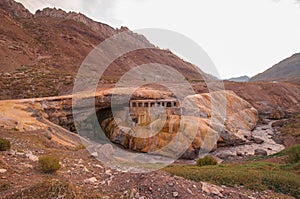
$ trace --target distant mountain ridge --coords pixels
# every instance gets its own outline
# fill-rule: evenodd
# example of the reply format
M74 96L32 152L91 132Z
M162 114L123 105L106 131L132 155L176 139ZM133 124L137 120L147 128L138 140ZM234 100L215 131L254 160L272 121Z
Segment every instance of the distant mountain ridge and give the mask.
M248 82L250 79L250 77L246 76L241 76L239 77L235 77L228 79L228 81L239 82Z
M279 81L295 83L300 84L300 53L297 53L282 61L265 71L251 78L250 81L254 82L255 81Z

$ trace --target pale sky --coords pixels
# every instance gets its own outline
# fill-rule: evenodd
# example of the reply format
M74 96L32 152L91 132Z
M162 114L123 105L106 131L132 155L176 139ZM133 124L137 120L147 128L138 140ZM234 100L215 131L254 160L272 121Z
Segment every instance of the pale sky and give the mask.
M221 77L227 78L245 75L252 76L265 70L282 60L300 51L300 1L294 0L179 0L64 0L16 0L22 3L32 12L45 7L54 7L61 8L67 11L75 11L80 12L97 21L102 22L114 27L126 26L132 30L147 28L161 28L171 30L187 36L196 42L204 49L215 64Z

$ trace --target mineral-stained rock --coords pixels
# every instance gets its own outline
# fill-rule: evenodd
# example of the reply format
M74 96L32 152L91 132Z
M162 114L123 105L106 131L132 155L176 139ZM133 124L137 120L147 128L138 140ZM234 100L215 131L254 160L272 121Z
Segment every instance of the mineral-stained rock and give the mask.
M146 137L138 137L132 136L130 132L116 123L117 118L108 118L102 121L101 125L110 140L129 149L140 152L155 152L163 148L163 152L159 152L161 155L178 156L183 143L189 143L185 152L181 154L181 158L188 159L193 159L198 157L200 151L209 151L214 150L217 146L217 141L226 145L238 145L250 141L246 138L251 138L251 130L256 126L258 119L256 110L248 103L230 91L225 91L221 92L214 92L210 94L195 95L187 97L185 103L189 104L196 103L199 108L209 118L203 118L194 115L198 113L187 106L185 110L185 116L173 115L168 115L166 120L159 118L151 123L148 127L139 127L135 128L135 133L138 134L142 133ZM213 122L212 120L211 97L214 98L215 102L219 106L225 102L226 111L226 115L217 115ZM221 125L222 117L225 117L225 125ZM155 136L151 136L155 132Z

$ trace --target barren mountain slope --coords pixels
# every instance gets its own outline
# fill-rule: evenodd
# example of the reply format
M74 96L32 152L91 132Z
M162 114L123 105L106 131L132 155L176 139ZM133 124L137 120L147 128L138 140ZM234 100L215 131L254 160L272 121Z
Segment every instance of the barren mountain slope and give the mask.
M123 46L148 45L153 49L145 49L131 52L122 56L111 65L104 79L104 83L113 83L127 71L133 67L143 64L152 63L158 63L168 65L173 67L183 74L187 78L191 80L197 80L202 79L198 72L193 65L184 61L169 51L159 49L150 43L144 36L131 32L125 27L119 29L115 29L105 24L99 23L92 20L81 14L71 12L67 13L62 10L47 8L33 15L20 4L10 0L0 0L0 12L2 20L0 22L0 55L3 59L0 60L0 82L2 99L23 98L64 94L69 93L72 87L72 83L63 81L67 75L73 80L78 69L85 58L96 46L106 39L114 35L124 31L129 31ZM55 78L65 86L57 85L57 82L50 82L40 89L25 87L20 90L21 93L9 95L7 89L13 90L18 88L13 82L17 79L21 79L19 87L27 82L34 85L34 82L46 81L44 77L36 74L32 75L31 72L38 73L44 73L40 70L47 70L51 75L53 70L57 77ZM26 73L26 76L20 76L16 68ZM98 59L106 59L108 56L103 53ZM49 84L56 84L55 88L49 88ZM118 46L112 46L112 50L118 49ZM13 76L13 78L3 78L3 76ZM55 92L48 93L49 90L55 90ZM62 74L55 73L58 69ZM206 75L200 71L201 74Z
M299 84L300 82L300 53L297 53L275 65L269 69L264 72L252 77L250 81L282 81L295 83Z

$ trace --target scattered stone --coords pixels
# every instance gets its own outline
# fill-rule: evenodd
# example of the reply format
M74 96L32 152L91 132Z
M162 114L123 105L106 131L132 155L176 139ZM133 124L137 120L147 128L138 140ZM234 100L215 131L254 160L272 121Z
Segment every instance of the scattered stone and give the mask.
M174 185L174 183L171 182L167 184L170 186L171 187L175 186Z
M242 157L245 155L241 152L237 152L237 156Z
M82 171L85 172L89 172L89 171L85 166Z
M210 184L205 182L201 182L202 186L202 191L203 191L210 195L216 195L220 197L224 197L222 193L220 193L224 191L224 189L218 186Z
M26 168L33 169L33 166L30 164L22 163L22 167L23 166Z
M264 143L264 140L261 139L256 137L253 137L253 141L257 144L261 144Z
M0 169L0 173L4 173L8 171L5 169Z
M97 152L93 152L92 154L91 152L91 156L95 158L98 157L98 153Z
M97 182L97 179L94 177L84 180L84 184L85 183L93 184Z
M177 192L173 192L172 195L173 193L173 197L178 197L179 193Z
M262 149L256 149L254 153L254 155L259 156L267 156L267 151L266 151Z
M14 156L16 155L16 151L12 150L9 150L7 153L7 155Z
M131 191L129 199L130 198L135 198L135 196L137 192L137 190L133 188Z
M16 155L20 156L24 156L26 154L22 152L16 152Z
M111 176L112 175L112 171L110 170L106 170L105 173L106 175L110 175Z
M193 194L193 192L188 188L187 187L187 192L191 194L192 196Z
M26 157L30 159L30 160L35 162L39 160L40 159L36 156L30 153L26 154Z
M96 165L93 167L98 168L102 168L100 169L104 168L100 165Z

